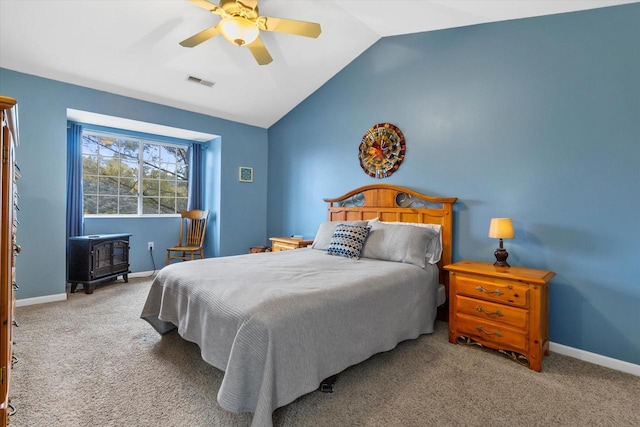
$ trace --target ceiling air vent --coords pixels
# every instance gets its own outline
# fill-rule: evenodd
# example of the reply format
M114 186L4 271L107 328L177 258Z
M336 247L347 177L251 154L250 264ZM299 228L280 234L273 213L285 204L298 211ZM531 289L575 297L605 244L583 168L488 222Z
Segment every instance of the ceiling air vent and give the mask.
M188 76L187 81L193 82L196 83L209 87L213 87L215 83L201 79L197 77L192 76Z

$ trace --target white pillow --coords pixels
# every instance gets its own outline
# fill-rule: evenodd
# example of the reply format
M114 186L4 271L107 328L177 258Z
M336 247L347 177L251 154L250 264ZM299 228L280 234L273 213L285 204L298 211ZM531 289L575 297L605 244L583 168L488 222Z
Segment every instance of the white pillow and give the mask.
M424 228L429 228L437 232L437 236L435 236L428 241L426 255L426 261L431 264L436 264L440 261L442 253L442 226L438 224L411 223L405 222L380 222L378 217L369 221L369 225L371 225L375 222L379 222L389 224L401 224Z
M370 223L371 230L362 250L360 257L407 263L415 265L421 268L425 268L426 262L426 255L428 242L437 235L437 231L431 229L404 224L392 224L376 221Z

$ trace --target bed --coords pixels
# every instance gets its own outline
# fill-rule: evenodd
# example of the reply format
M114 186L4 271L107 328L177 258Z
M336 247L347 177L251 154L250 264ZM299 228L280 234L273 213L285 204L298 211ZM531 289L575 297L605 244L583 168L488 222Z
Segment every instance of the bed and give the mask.
M446 313L447 273L440 267L451 262L453 209L456 198L431 197L400 186L378 184L357 188L336 199L325 199L328 205L327 221L321 224L311 247L289 251L259 253L191 261L167 266L160 271L152 284L141 315L161 334L177 329L181 337L199 345L202 359L225 373L217 398L220 407L233 412L253 412L252 426L272 426L272 411L318 388L322 381L380 352L392 350L399 342L433 332L438 306Z

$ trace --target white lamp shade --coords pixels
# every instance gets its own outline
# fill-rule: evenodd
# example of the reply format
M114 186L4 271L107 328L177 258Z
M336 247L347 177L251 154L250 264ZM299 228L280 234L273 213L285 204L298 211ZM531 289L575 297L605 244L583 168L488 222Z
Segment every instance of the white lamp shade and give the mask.
M514 237L514 232L511 219L509 218L492 218L490 224L488 237L493 238L509 239Z
M233 18L225 19L220 22L220 30L223 36L229 41L239 46L247 45L255 41L259 34L259 30L256 23L241 17L231 17Z

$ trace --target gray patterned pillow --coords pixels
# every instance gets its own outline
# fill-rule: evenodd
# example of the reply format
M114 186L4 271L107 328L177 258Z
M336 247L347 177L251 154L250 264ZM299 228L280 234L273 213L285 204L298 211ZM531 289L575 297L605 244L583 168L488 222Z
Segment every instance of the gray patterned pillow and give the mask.
M367 226L351 225L341 224L337 226L327 249L327 253L331 255L340 256L350 258L359 259L363 246L369 232L369 227Z
M367 226L369 222L365 220L359 221L353 220L351 221L328 221L321 223L311 246L311 248L316 249L323 250L327 250L329 244L338 225L342 224L353 225Z

